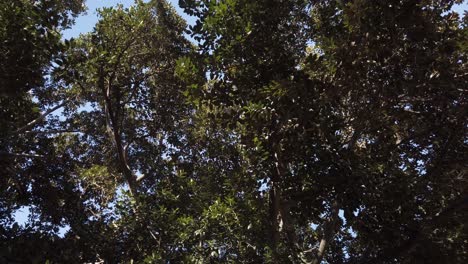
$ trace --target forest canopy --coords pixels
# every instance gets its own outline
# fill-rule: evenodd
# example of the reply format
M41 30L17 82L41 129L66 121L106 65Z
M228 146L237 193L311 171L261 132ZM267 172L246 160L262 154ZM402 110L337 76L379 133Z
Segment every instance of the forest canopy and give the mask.
M129 9L121 5L99 9L99 19L92 31L67 40L62 35L86 9L85 0L0 0L0 263L431 263L468 263L467 97L468 79L468 13L460 14L452 10L462 0L340 0L320 1L298 0L179 0L182 16L165 0L136 1ZM27 221L19 224L14 215L27 207ZM190 26L183 17L189 16L196 21Z

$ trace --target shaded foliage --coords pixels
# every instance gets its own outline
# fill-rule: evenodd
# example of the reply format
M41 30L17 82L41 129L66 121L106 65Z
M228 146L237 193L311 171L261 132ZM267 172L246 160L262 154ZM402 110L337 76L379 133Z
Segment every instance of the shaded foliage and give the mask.
M99 10L100 18L93 31L71 40L60 40L60 30L69 27L83 7L81 1L22 1L0 4L2 59L0 66L0 165L3 169L0 183L0 263L79 263L103 261L107 263L461 263L467 262L467 209L466 152L467 16L450 11L453 5L462 1L311 1L267 0L179 1L180 7L197 21L189 27L165 0L138 1L128 9L118 6ZM14 222L13 214L24 205L30 210L29 221L21 226ZM197 42L191 44L188 34Z

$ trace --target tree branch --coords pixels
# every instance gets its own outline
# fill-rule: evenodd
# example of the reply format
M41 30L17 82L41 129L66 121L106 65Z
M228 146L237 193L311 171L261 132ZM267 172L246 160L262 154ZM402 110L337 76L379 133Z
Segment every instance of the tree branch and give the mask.
M119 164L126 181L129 186L130 191L132 196L136 197L137 191L137 183L136 178L129 165L120 133L120 130L118 126L118 122L117 113L112 107L112 102L110 97L111 93L111 84L109 83L106 88L104 81L104 70L102 65L99 70L99 81L98 85L102 92L105 100L104 104L105 104L106 121L108 128L107 128L109 135L113 141L115 145L117 151Z
M44 158L44 156L42 155L26 153L12 153L0 151L0 156L8 156L19 157L36 158Z
M23 134L30 135L30 134L35 135L41 135L46 134L44 135L50 134L54 134L71 133L83 133L82 131L74 130L70 130L64 129L66 130L55 130L37 131L24 131Z
M334 202L331 209L331 214L324 226L324 229L322 238L320 242L318 250L315 258L312 262L312 264L320 264L325 254L327 248L332 240L335 233L338 219L339 215L338 214L339 210L338 205L336 202Z
M25 131L32 128L33 127L38 123L43 120L50 114L67 104L69 100L64 100L62 103L48 110L43 113L38 117L25 125L17 129L14 133L15 134L23 133Z

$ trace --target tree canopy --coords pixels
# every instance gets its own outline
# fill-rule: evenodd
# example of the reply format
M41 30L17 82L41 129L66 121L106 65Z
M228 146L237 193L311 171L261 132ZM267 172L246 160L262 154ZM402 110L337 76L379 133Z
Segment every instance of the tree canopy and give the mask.
M99 20L92 31L73 39L63 39L61 34L85 8L83 0L18 0L0 2L0 263L399 263L468 263L468 252L467 109L468 60L468 15L451 11L462 0L405 1L335 0L330 1L284 0L179 0L179 7L196 22L189 26L166 0L136 1L130 8L119 6L99 9ZM23 225L14 220L18 210L28 208L28 219Z

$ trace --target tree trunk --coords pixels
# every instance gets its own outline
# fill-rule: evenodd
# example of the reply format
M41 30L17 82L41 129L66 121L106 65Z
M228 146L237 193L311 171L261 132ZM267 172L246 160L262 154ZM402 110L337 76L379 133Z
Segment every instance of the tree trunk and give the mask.
M325 223L323 233L315 259L313 259L312 264L320 264L330 243L332 241L336 231L338 218L339 217L338 213L339 211L337 203L335 202L332 206L331 210L331 214L330 216Z

